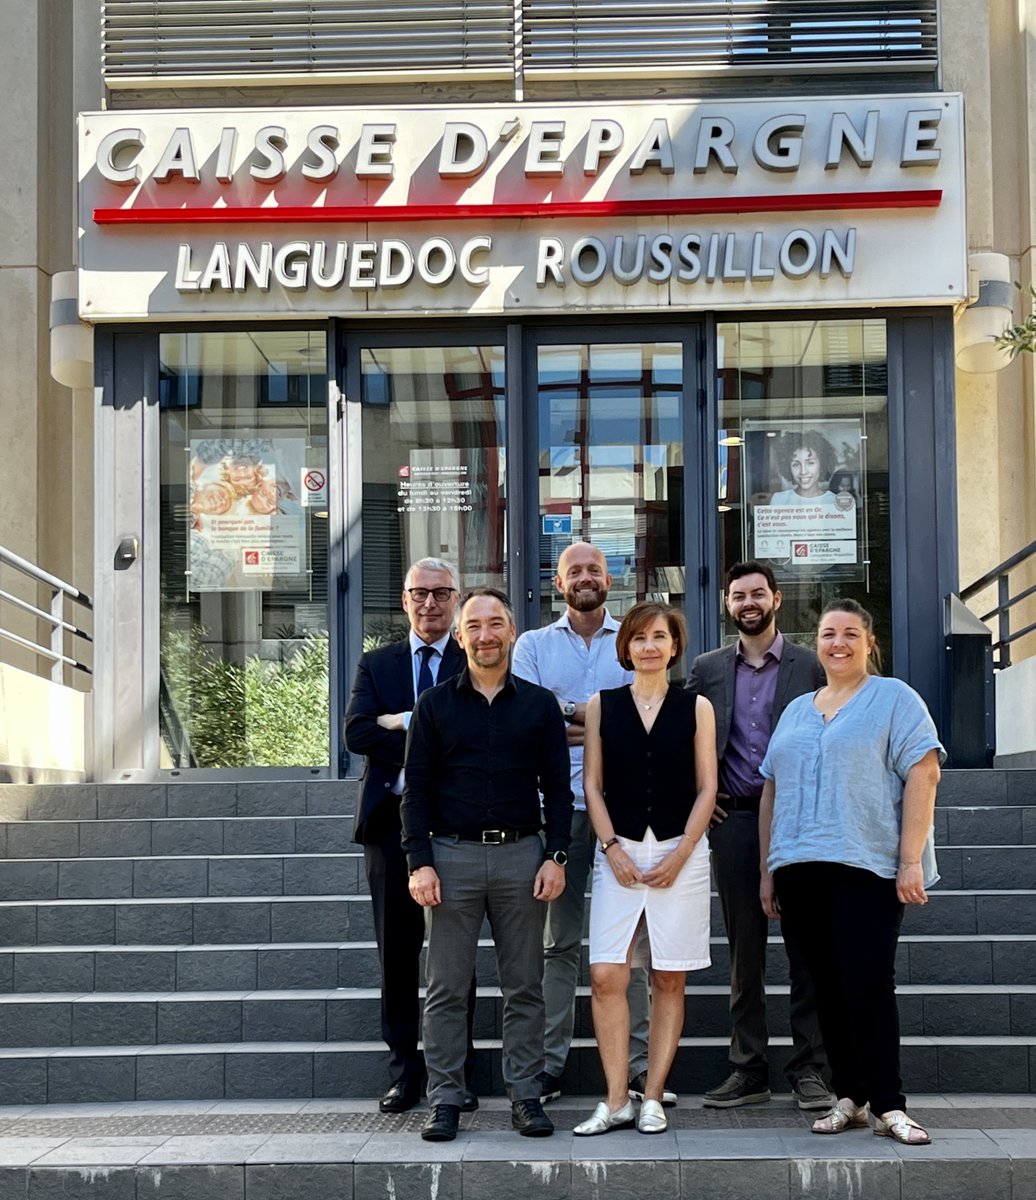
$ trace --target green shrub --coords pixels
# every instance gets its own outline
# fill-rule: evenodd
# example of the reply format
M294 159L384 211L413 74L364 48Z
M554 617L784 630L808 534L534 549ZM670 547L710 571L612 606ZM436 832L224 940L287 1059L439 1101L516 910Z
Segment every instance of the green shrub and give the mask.
M329 764L329 713L328 638L309 637L286 662L272 662L250 655L242 666L212 656L210 647L203 642L204 631L196 627L189 631L168 631L163 639L163 667L172 703L188 738L197 767L320 766Z

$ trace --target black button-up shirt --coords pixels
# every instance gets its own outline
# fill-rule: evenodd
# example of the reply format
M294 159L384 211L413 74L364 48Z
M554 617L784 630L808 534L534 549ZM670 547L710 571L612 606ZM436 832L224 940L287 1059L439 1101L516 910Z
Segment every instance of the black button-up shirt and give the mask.
M569 848L572 810L569 755L565 725L556 698L548 690L509 674L491 704L473 687L466 668L454 678L424 693L415 707L407 735L404 796L401 807L403 842L410 870L433 864L430 834L474 836L487 829L530 831L545 828L547 854ZM540 818L540 792L542 796L544 820Z

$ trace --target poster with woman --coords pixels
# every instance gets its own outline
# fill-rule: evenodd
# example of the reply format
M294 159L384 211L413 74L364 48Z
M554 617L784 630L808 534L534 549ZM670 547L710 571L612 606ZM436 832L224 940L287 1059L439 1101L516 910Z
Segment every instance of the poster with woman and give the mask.
M863 448L865 443L859 419L829 419L808 421L748 420L742 429L747 557L771 561L779 578L824 578L850 581L862 579L865 556L865 512Z
M189 477L189 510L191 525L189 544L189 588L195 592L252 590L294 586L306 569L306 518L297 494L305 463L305 440L300 438L258 439L191 439Z

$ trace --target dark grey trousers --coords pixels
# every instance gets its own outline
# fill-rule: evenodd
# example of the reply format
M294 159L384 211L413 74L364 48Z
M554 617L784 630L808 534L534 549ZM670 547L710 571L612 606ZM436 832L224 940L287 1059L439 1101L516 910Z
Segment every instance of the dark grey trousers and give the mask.
M759 856L758 815L752 811L732 811L709 835L715 884L721 905L730 951L732 1037L729 1056L730 1066L766 1087L770 1075L767 1056L768 1036L764 979L769 926L759 900ZM789 948L790 992L790 1021L793 1049L785 1070L791 1084L804 1074L826 1075L826 1061L809 974L798 953Z
M533 898L534 879L544 858L541 838L529 836L507 846L486 846L449 837L432 838L434 865L441 882L442 904L426 910L427 951L426 966L427 990L423 1022L423 1036L430 1104L461 1104L465 1095L464 1066L467 1038L467 992L474 968L478 939L484 917L488 917L494 939L497 968L503 999L503 1078L511 1101L540 1097L539 1073L543 1070L544 1008L542 986L545 903Z

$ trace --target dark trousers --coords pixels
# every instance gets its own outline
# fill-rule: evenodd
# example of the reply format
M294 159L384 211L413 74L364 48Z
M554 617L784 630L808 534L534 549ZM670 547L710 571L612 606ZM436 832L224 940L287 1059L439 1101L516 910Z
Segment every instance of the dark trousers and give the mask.
M420 959L425 933L424 910L411 898L408 888L408 866L401 845L401 828L398 807L387 801L368 823L364 848L365 867L372 901L375 934L381 969L381 1034L389 1048L389 1075L392 1083L423 1079L425 1073L424 1058L418 1047L421 1023L419 1005ZM468 1041L465 1074L468 1084L472 1082L475 1066L473 1027L476 998L476 980L472 972L468 1000Z
M768 1085L769 1071L767 1056L768 1035L764 981L769 924L760 904L758 816L753 810L731 811L725 820L709 832L714 881L721 905L730 954L732 1036L729 1057L730 1067L764 1086ZM797 951L788 945L790 980L790 1022L793 1047L785 1072L792 1085L804 1074L825 1075L826 1062L812 986L806 966Z
M464 982L473 972L480 931L487 916L491 927L502 998L502 1076L511 1101L539 1098L541 1086L537 1076L543 1069L544 1008L542 986L545 903L532 898L535 878L543 860L543 843L538 836L528 836L513 844L488 846L451 837L432 837L432 851L441 886L441 904L425 910L428 935L426 970L428 988L423 1022L429 1104L461 1104L463 1097Z
M819 1019L831 1071L831 1086L838 1098L850 1097L858 1106L868 1101L877 1115L906 1106L900 1078L898 1009L895 994L895 956L904 908L896 896L895 880L881 878L869 871L837 863L813 862L781 867L773 874L786 946L794 947L805 961L813 982Z

